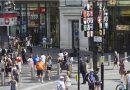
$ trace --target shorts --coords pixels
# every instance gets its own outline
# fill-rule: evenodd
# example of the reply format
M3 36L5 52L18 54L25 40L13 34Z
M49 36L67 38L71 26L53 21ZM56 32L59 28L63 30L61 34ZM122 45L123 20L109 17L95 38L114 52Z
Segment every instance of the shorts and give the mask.
M43 76L43 70L37 70L37 76Z
M12 68L9 67L8 70L8 72L12 73L11 72Z
M53 68L51 67L47 67L47 70L51 70Z

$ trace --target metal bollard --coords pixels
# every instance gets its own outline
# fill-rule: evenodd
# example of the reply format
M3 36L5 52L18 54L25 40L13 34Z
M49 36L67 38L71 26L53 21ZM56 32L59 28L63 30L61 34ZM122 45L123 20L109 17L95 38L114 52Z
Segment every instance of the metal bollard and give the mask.
M90 69L93 69L93 60L94 59L90 58Z
M1 85L4 86L5 84L5 76L4 69L2 69L1 72Z
M57 63L57 75L60 75L60 63Z
M35 78L35 74L34 69L35 68L31 67L31 79L34 80Z
M128 59L127 53L128 52L124 52L125 62L128 62L127 57Z
M18 77L18 82L21 82L21 76L19 72Z
M111 55L108 55L108 64L110 67L111 63Z

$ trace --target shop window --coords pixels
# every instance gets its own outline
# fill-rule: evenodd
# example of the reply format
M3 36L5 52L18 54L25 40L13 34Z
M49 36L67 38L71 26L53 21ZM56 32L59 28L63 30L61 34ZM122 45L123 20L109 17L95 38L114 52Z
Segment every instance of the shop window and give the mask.
M68 6L82 6L82 0L65 0L65 5Z
M38 7L38 4L36 3L28 3L27 7Z
M38 15L38 11L36 7L29 7L28 10L28 25L31 26L38 26L38 22L39 18Z

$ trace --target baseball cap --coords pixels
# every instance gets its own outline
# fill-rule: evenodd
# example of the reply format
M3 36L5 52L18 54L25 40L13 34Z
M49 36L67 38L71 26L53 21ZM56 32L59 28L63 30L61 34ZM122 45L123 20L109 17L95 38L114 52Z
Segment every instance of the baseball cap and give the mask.
M65 77L61 76L60 75L60 79L63 79Z

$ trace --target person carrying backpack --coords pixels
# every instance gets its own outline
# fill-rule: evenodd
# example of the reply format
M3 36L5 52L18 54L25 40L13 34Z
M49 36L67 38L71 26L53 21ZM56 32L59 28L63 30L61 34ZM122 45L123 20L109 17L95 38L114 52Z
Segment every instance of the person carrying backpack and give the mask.
M43 74L45 70L45 63L41 60L43 59L39 59L39 60L36 64L37 73L38 79L39 82L40 80L42 84L43 82Z
M9 82L10 86L10 90L18 90L17 87L17 82L13 76L12 75L12 80Z
M15 78L14 79L18 82L19 82L19 73L17 68L15 64L14 63L11 71L11 76Z
M88 75L88 82L89 90L94 90L95 83L95 79L93 70L92 69Z

